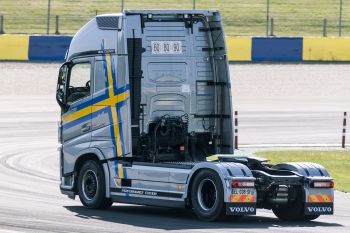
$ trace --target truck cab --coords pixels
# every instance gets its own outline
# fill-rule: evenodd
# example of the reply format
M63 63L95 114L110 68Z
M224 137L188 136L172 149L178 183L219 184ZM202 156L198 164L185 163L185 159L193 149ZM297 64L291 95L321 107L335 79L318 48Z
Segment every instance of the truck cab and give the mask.
M127 10L122 13L96 16L77 32L72 41L66 56L66 60L59 70L56 99L61 108L61 123L59 128L61 176L61 192L72 198L78 195L82 203L89 208L107 208L114 202L186 208L192 208L200 219L209 221L216 220L224 215L244 215L255 214L257 207L273 209L276 213L294 202L301 203L294 218L315 216L333 213L333 182L326 170L320 165L307 165L308 174L313 171L317 181L330 186L314 192L318 195L328 195L330 211L305 213L308 192L314 194L310 186L316 179L300 173L298 165L282 164L273 167L265 164L266 160L235 155L234 150L232 117L231 88L224 32L219 11L213 10ZM278 217L289 219L279 212Z

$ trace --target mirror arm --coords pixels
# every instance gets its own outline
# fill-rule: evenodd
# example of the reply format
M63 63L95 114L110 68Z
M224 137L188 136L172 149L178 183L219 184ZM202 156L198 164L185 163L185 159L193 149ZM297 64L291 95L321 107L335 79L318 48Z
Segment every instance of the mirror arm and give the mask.
M59 105L64 112L67 110L68 105L64 103L59 99L58 95L56 95L56 100Z

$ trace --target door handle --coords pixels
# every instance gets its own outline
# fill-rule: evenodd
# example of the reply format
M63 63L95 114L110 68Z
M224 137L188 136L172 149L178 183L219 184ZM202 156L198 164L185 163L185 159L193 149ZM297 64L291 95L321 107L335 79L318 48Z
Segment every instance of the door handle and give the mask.
M85 123L87 124L83 124L81 127L81 132L85 133L86 132L90 131L91 127L90 123Z

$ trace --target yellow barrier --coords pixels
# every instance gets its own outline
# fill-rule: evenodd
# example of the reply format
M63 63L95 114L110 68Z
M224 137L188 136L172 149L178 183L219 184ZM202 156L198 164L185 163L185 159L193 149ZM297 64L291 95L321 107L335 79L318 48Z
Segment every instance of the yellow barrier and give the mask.
M303 60L306 61L350 61L350 38L303 38Z
M29 36L25 35L1 35L0 38L0 60L28 60L29 39Z
M228 55L228 60L231 61L251 61L252 43L252 39L249 37L227 37L226 39Z

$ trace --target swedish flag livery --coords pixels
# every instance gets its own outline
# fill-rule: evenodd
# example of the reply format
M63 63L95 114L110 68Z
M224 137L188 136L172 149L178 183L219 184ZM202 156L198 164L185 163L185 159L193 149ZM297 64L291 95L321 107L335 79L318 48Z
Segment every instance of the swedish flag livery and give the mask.
M124 134L123 136L122 124L120 120L121 113L120 110L129 98L129 85L127 84L122 87L117 87L117 78L112 55L107 53L102 55L103 59L103 67L106 81L105 83L106 87L105 94L97 98L81 103L78 105L73 105L74 109L74 112L69 112L62 117L63 129L68 129L74 126L86 118L98 118L101 113L107 113L109 120L108 124L110 128L110 137L113 143L113 151L115 157L122 157L125 153ZM121 164L116 161L114 166L115 168L115 173L117 178L125 178L125 170ZM105 43L103 40L101 48L103 52Z

